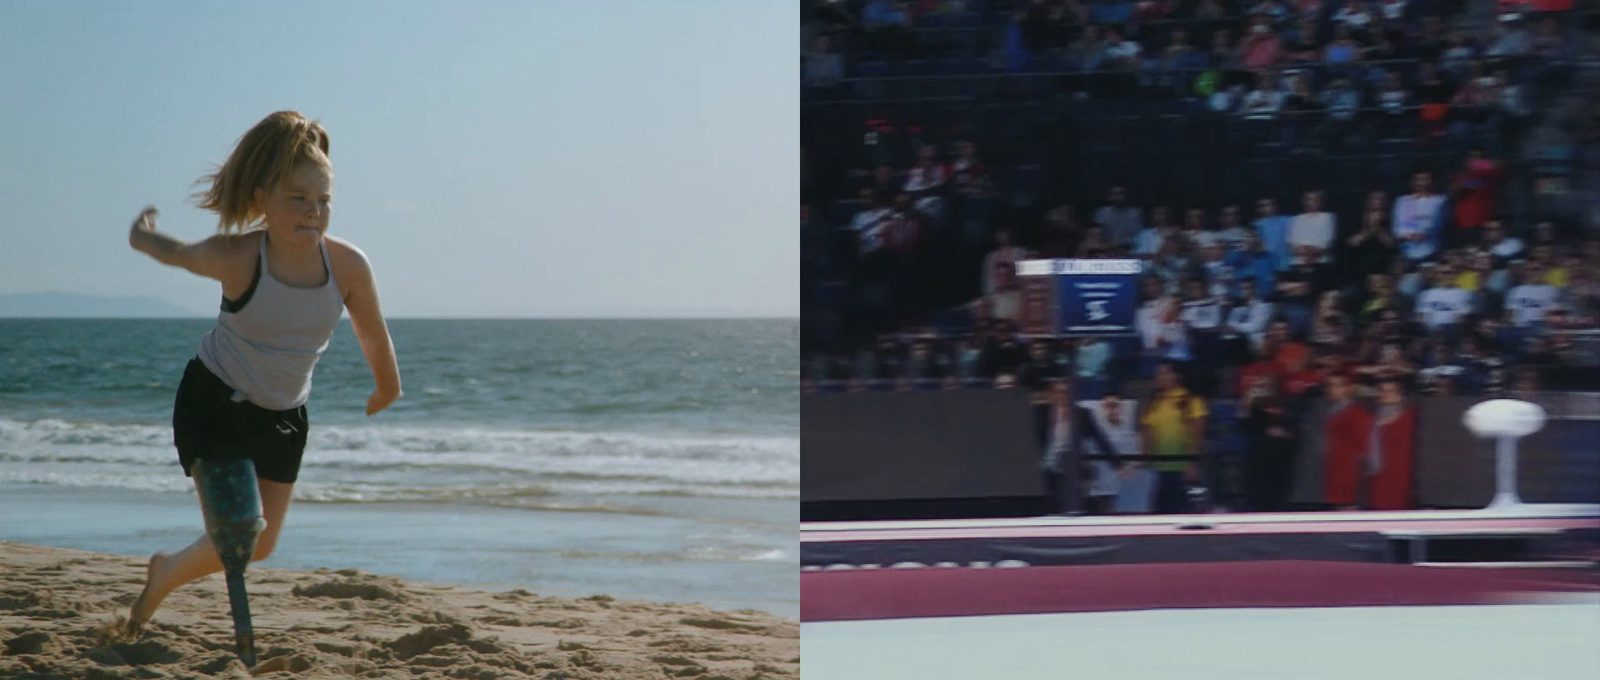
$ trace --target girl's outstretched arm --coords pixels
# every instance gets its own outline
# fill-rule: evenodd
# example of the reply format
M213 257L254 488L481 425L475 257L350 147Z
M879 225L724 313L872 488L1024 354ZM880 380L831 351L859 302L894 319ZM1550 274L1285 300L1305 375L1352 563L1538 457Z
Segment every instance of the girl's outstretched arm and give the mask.
M230 270L232 247L237 238L223 235L213 236L199 242L191 244L156 230L154 221L159 212L152 206L144 209L130 228L129 243L135 249L166 265L179 267L201 276L219 280Z
M347 255L343 275L345 306L351 320L353 329L375 379L375 389L368 401L366 415L371 416L386 408L403 395L395 350L381 310L374 276L365 254L353 245L341 239L329 238L330 242L342 245Z

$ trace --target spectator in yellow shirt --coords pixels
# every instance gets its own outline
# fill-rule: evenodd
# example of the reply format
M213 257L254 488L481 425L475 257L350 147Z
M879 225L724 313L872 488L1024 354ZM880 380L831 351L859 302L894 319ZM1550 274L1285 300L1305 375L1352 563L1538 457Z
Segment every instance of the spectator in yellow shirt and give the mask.
M1455 287L1476 293L1484 286L1493 271L1492 260L1488 252L1484 251L1478 251L1469 255L1455 282Z
M1208 411L1205 401L1186 390L1174 362L1164 360L1158 365L1155 375L1155 392L1140 421L1149 456L1199 456L1202 452L1204 427ZM1173 460L1157 462L1150 466L1158 473L1156 513L1170 514L1182 512L1187 506L1186 483L1198 483L1202 478L1199 460Z

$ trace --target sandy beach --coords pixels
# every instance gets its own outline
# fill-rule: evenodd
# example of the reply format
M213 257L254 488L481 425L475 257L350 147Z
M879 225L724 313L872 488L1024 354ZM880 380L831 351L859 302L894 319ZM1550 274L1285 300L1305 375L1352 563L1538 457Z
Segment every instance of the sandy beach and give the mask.
M136 639L108 635L109 624L125 612L143 585L145 559L0 541L0 677L15 678L316 678L605 679L681 678L746 680L799 677L799 623L754 610L720 611L699 605L617 600L602 595L584 598L543 596L522 590L488 592L450 586L419 584L351 569L303 571L253 567L248 576L259 663L249 670L233 654L233 631L222 576L211 575L174 593Z

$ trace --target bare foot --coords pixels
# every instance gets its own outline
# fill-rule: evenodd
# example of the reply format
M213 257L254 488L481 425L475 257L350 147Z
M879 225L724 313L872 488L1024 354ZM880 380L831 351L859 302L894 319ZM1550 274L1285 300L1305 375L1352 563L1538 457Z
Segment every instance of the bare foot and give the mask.
M144 588L132 606L127 620L127 629L130 634L136 634L144 623L151 617L163 598L158 596L152 597L151 587L157 583L158 578L165 575L166 568L171 556L163 551L152 554L147 571L147 581Z

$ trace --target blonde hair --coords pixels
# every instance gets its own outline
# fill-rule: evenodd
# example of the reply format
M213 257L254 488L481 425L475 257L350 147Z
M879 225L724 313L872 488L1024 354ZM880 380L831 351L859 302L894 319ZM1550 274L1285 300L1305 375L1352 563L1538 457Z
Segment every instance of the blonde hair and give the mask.
M320 124L295 111L278 111L267 116L242 136L226 162L214 173L201 178L196 184L209 184L209 188L195 195L198 207L217 213L219 217L218 232L247 231L259 227L263 216L254 199L255 189L269 190L302 163L322 168L331 168L328 133Z

